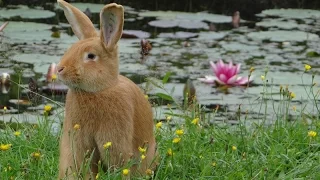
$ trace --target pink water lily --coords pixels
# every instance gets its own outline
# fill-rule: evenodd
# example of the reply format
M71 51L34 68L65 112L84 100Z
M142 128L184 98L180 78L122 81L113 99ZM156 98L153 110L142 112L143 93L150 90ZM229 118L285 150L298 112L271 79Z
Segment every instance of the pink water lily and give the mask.
M251 81L252 81L252 78L248 79L248 77L242 77L237 74L241 71L240 70L241 64L232 65L234 64L230 61L229 64L225 64L222 60L219 60L216 64L211 61L210 60L210 65L212 70L215 75L216 76L205 76L205 78L199 78L200 81L211 84L211 83L215 83L215 82L222 85L239 86L247 84Z

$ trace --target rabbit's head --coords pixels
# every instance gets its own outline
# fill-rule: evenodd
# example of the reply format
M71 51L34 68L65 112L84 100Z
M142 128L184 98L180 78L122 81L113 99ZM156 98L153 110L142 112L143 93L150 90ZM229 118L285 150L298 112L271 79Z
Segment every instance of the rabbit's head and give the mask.
M100 14L100 36L97 32L89 18L82 12L68 3L62 0L57 0L58 4L63 8L66 17L70 24L75 35L79 38L78 42L74 44L67 50L57 66L57 72L59 79L72 89L82 90L88 92L96 92L112 86L117 82L119 73L118 50L117 43L121 37L123 28L124 16L124 11L122 6L114 3L104 6Z

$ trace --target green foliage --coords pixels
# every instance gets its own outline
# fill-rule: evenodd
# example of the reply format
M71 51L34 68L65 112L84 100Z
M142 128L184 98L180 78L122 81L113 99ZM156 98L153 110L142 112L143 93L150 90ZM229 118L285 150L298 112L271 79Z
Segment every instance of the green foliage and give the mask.
M315 57L319 57L320 55L319 53L314 51L311 51L307 53L306 56L307 57L311 57L309 58Z
M300 114L296 120L291 122L288 121L288 112L292 111L291 102L295 95L286 87L280 87L279 93L272 93L268 91L267 74L267 68L262 79L264 85L261 104L267 106L271 96L280 96L280 105L276 111L277 117L275 124L268 126L263 123L253 123L249 126L245 125L249 120L247 114L242 112L240 105L237 114L238 125L231 126L227 123L213 124L209 122L217 115L218 107L210 114L204 114L196 102L181 113L173 113L161 124L157 124L155 131L158 147L159 158L157 170L151 176L135 177L131 176L132 179L294 179L299 178L320 179L320 138L318 134L320 128L319 117L314 116L304 109L294 111ZM18 130L14 130L7 124L0 134L0 178L5 179L56 179L58 171L59 147L59 134L55 135L51 132L52 126L51 120L46 115L39 117L38 125L21 124ZM123 179L123 170L138 162L130 162L123 167L115 170L108 169L104 172L101 164L99 164L99 179ZM81 179L89 168L89 163L93 155L88 154L86 163L81 165L82 169L74 175ZM169 77L167 74L162 83L154 79L151 81L156 85L163 88ZM166 100L174 100L169 94L159 93L155 95ZM315 104L319 98L319 94L310 94L311 99ZM181 138L179 142L174 142L174 138ZM11 144L6 151L5 145ZM311 90L315 85L309 85ZM266 121L265 116L260 119ZM176 133L183 129L183 133ZM19 130L20 135L14 133ZM306 119L310 120L308 124Z

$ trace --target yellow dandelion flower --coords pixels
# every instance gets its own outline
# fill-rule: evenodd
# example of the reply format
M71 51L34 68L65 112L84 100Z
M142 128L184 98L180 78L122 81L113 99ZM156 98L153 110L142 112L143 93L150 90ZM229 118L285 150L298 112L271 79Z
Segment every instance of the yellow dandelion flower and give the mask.
M146 157L143 153L141 156L141 160L144 160Z
M260 77L263 82L265 80L265 76L263 75L260 76Z
M144 95L145 99L147 99L148 101L149 97L148 95Z
M291 99L295 98L296 97L295 93L291 92L289 94Z
M196 119L193 119L191 123L195 125L199 124L199 118L194 118Z
M21 132L19 131L15 131L14 134L16 137L20 136L21 134Z
M235 151L237 150L237 147L236 146L232 146L232 150Z
M150 169L148 169L145 171L146 175L150 176L153 175L154 172Z
M252 67L250 69L250 73L252 73L255 69L256 68Z
M173 154L173 152L171 148L170 147L167 151L167 155L170 156L174 155Z
M123 169L122 172L123 175L126 176L129 174L130 170L128 169Z
M4 170L5 172L13 170L12 169L11 165L10 167L9 165L7 169L7 167L4 167Z
M157 130L158 129L162 127L162 122L158 122L156 125Z
M2 151L6 151L10 149L12 145L13 144L1 144L0 147L1 152Z
M305 71L309 71L312 67L310 65L306 64L305 64L304 68L305 66Z
M172 142L175 143L179 143L181 140L181 138L174 138Z
M180 136L184 134L184 131L181 129L179 129L175 131L176 135Z
M44 108L45 113L46 112L50 112L52 108L50 105L45 105Z
M292 107L293 111L296 111L296 106L294 106Z
M172 118L172 116L167 116L166 119L168 121L170 121Z
M35 152L30 155L35 159L40 159L41 155L41 153L39 152Z
M103 146L104 149L108 149L110 146L111 148L112 142L106 142Z
M141 154L142 152L142 154L146 152L146 148L143 148L139 146L138 149L140 152Z
M214 167L216 167L216 162L212 162L214 163L210 164Z
M57 79L57 75L55 74L53 74L52 77L52 81L55 81Z
M308 134L309 137L315 137L317 134L317 132L313 131L309 131Z
M73 128L76 130L79 130L80 129L80 125L79 124L75 124Z

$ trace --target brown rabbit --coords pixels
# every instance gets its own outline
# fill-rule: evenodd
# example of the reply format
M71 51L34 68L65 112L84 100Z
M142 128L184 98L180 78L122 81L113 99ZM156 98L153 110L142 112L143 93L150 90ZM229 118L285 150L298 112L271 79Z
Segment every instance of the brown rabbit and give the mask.
M151 107L138 86L124 76L119 75L118 48L117 44L122 34L124 18L124 11L122 6L114 3L104 6L100 14L101 27L100 36L96 31L92 23L86 15L79 10L63 0L58 0L58 4L62 7L74 33L81 40L69 48L57 66L57 70L58 78L69 87L66 100L65 117L62 134L60 148L59 178L72 177L72 172L78 172L85 159L85 156L92 153L91 171L86 178L95 177L97 170L97 164L100 159L105 168L119 167L127 162L131 159L136 162L143 161L131 167L131 172L139 172L144 174L147 168L155 167L153 161L156 155L156 144L153 132L154 122ZM140 159L141 154L138 147L147 148L144 161ZM102 146L107 142L111 142L112 144L107 150ZM73 127L77 124L77 128Z

